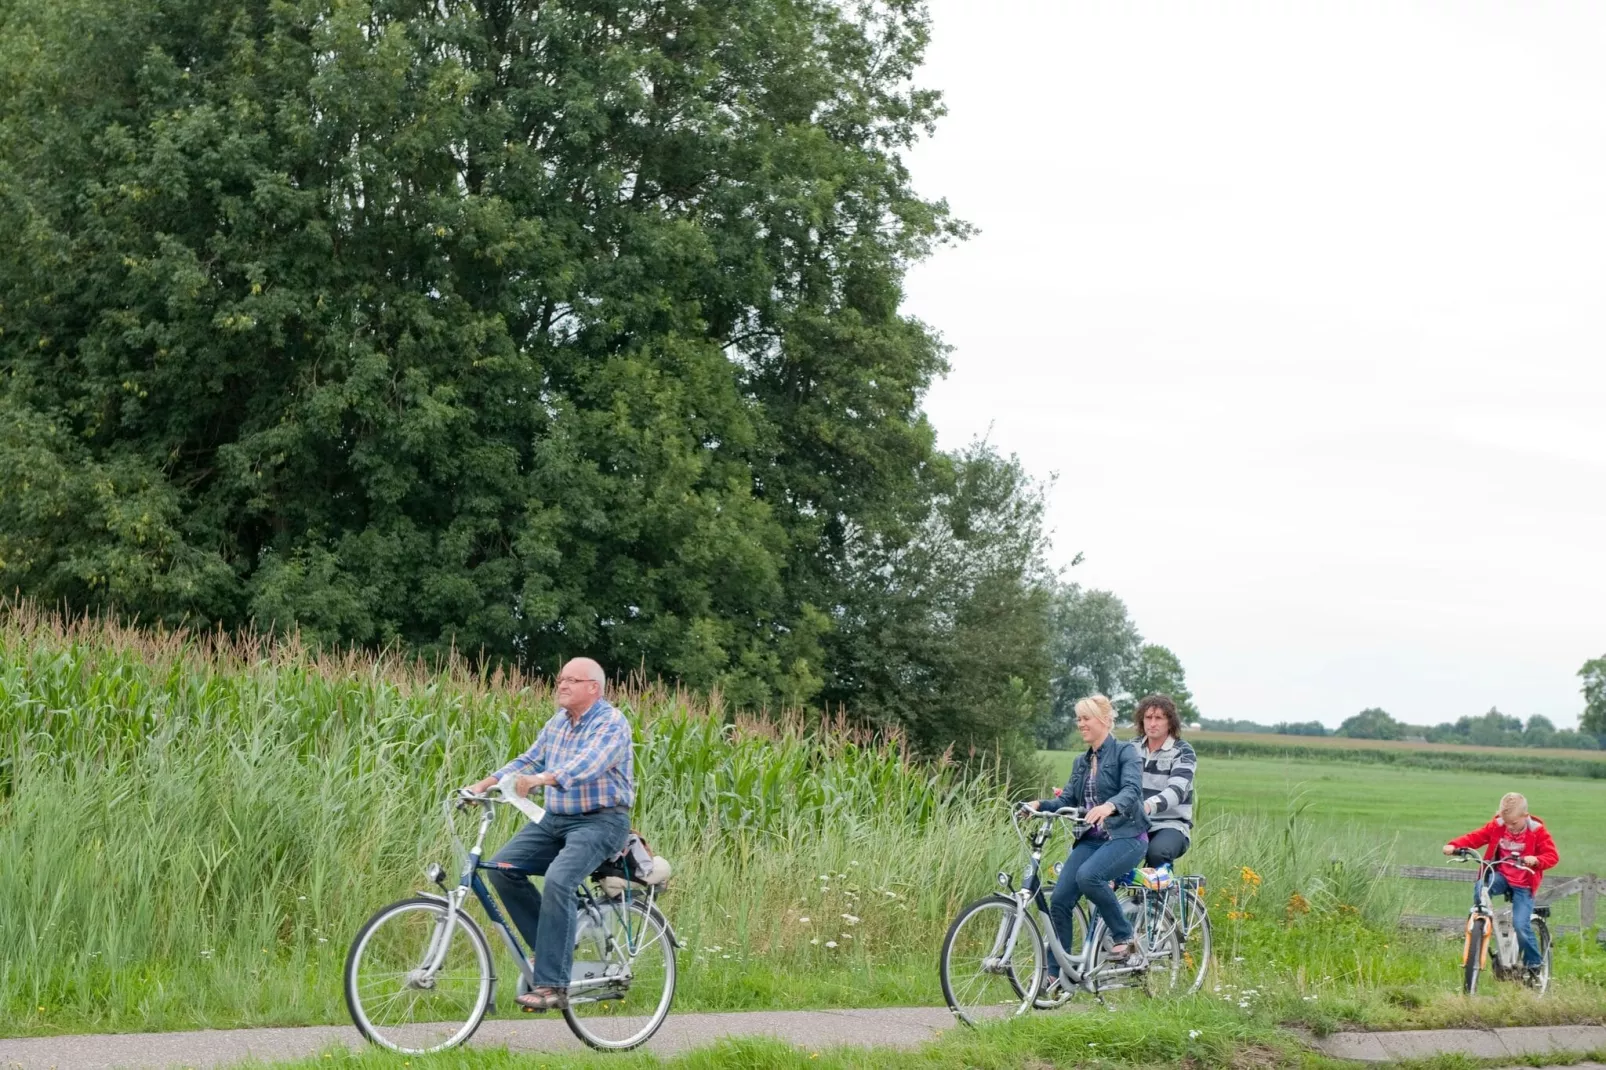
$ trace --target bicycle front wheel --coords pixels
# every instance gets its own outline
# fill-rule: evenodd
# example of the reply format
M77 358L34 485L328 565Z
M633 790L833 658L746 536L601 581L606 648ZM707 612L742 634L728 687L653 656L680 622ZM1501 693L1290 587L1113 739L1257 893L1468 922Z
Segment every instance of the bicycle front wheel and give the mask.
M635 898L627 904L621 900L602 901L579 910L566 1020L577 1037L594 1049L625 1050L640 1046L656 1032L669 1012L677 982L674 939L660 911Z
M1487 935L1487 918L1480 916L1473 919L1469 927L1464 954L1464 993L1470 995L1475 994L1480 973Z
M1043 941L1034 919L1011 898L994 894L966 905L956 917L944 939L939 962L941 988L950 1008L963 1022L972 1025L1013 1014L1018 1015L1030 1007L1037 992L1044 963Z
M380 910L359 930L346 959L344 982L347 1006L359 1031L370 1041L400 1054L424 1054L450 1048L465 1042L480 1024L491 1001L492 963L489 947L477 925L462 911L452 912L449 927L447 904L435 898L419 897L396 902ZM429 969L436 959L440 968Z

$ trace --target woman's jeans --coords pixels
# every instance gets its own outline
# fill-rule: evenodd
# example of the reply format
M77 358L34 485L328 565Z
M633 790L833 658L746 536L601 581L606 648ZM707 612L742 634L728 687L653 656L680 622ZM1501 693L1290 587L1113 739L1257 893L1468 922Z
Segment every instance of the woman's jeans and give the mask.
M1140 837L1110 840L1081 840L1074 845L1062 870L1051 899L1050 914L1056 935L1067 951L1074 953L1076 949L1072 947L1074 911L1081 898L1086 896L1104 920L1114 943L1128 943L1134 935L1110 883L1123 877L1144 859L1148 844ZM1050 975L1058 975L1058 961L1050 954L1048 970Z
M1513 907L1513 921L1518 943L1523 955L1524 965L1530 968L1538 968L1542 962L1537 940L1532 926L1533 892L1530 888L1511 886L1504 875L1497 872L1489 880L1488 887L1491 898L1510 893Z

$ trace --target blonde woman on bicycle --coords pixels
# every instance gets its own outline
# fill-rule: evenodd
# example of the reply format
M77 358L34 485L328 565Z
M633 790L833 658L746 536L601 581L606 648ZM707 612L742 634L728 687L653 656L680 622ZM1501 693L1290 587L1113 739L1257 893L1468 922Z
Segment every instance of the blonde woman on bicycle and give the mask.
M1075 707L1077 728L1088 749L1076 758L1069 778L1059 797L1026 804L1033 809L1073 806L1085 809L1089 827L1073 845L1055 887L1050 905L1050 915L1059 939L1068 946L1072 938L1073 914L1080 899L1085 895L1102 916L1114 943L1109 956L1118 962L1133 953L1133 931L1111 884L1143 861L1147 849L1149 824L1142 802L1142 762L1136 747L1114 737L1115 710L1107 696L1096 695L1080 700ZM1058 982L1057 963L1051 959L1048 970L1050 987Z

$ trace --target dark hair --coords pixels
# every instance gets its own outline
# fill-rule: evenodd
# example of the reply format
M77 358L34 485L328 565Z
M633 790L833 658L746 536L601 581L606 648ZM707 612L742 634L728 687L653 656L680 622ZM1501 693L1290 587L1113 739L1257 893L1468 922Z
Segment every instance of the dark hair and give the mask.
M1158 709L1165 714L1169 723L1169 732L1174 737L1180 738L1182 727L1175 703L1170 697L1160 694L1152 694L1139 699L1134 712L1134 720L1139 733L1142 734L1144 729L1144 714L1151 709Z

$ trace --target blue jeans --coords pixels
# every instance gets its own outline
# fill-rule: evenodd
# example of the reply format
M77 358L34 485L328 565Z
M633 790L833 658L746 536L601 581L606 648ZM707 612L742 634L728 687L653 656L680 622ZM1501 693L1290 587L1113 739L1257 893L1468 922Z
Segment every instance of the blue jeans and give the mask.
M515 927L533 952L535 985L567 990L570 983L576 926L575 896L579 887L602 862L625 848L630 828L628 811L577 815L548 814L539 824L525 824L493 858L488 876ZM542 896L528 878L545 875L545 893L554 908L542 911Z
M1084 895L1092 902L1108 928L1113 943L1128 943L1134 935L1111 883L1127 874L1144 859L1148 844L1139 837L1112 840L1081 840L1074 845L1062 870L1051 899L1050 914L1056 935L1068 951L1075 952L1068 942L1073 938L1073 917L1076 906ZM1057 961L1050 954L1048 971L1051 976L1059 974Z
M1537 939L1532 926L1533 890L1510 885L1505 876L1497 872L1489 879L1488 886L1491 899L1500 895L1510 894L1513 907L1513 923L1525 966L1535 969L1541 965L1541 955Z

